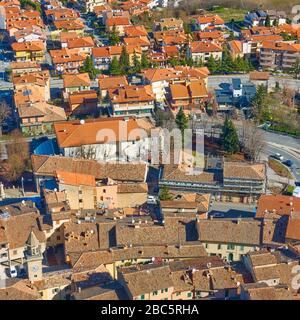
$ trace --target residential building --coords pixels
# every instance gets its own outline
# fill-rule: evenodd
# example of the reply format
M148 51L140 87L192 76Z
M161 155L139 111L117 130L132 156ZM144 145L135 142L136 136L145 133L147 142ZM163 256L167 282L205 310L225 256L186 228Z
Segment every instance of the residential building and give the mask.
M194 22L195 29L203 31L210 28L223 28L225 23L224 22L224 21L220 16L216 15L204 15L200 16L192 17L192 21Z
M123 87L128 86L128 82L125 76L109 76L101 75L98 77L98 81L100 93L100 97L103 99L107 98L108 90L112 89L116 89L120 87Z
M88 73L80 73L78 74L64 74L63 77L63 85L64 89L63 96L65 101L66 101L71 93L82 91L90 91L91 81Z
M188 48L187 51L187 57L193 59L193 61L198 62L203 61L201 62L206 62L209 58L211 55L214 59L219 60L222 58L222 54L223 50L221 46L217 44L210 42L195 41L190 43Z
M153 126L147 118L139 118L141 119L120 117L114 118L73 121L65 122L60 124L58 123L54 126L60 152L67 157L82 157L82 155L89 155L88 159L95 159L99 161L144 161L148 161L147 157L149 148L150 140L147 133Z
M265 69L277 69L275 68L284 69L293 69L297 61L300 57L300 44L285 42L264 42L260 50L260 56L259 58L260 66Z
M110 102L111 107L111 111L114 116L122 116L127 115L144 116L151 115L154 109L154 97L151 86L146 85L144 86L126 86L108 90L108 94Z
M67 48L62 48L64 49L56 50L50 50L50 54L52 61L54 67L57 74L72 73L78 73L80 69L83 65L86 58L86 57L78 52L74 52L74 50L71 51L71 50Z
M98 96L96 91L94 90L89 90L85 91L81 91L70 93L68 99L68 110L72 115L76 115L77 116L82 115L89 116L94 115L96 116L98 112Z
M17 62L24 61L31 61L44 62L45 58L45 44L41 41L33 41L31 42L19 42L21 43L16 42L11 45L12 49L15 53L15 58Z

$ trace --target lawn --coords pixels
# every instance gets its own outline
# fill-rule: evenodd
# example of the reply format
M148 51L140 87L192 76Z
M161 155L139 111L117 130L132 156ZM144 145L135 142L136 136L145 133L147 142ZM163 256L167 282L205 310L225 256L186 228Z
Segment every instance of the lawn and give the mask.
M244 19L244 17L248 10L236 8L229 8L219 7L215 7L209 12L217 14L226 22L230 22L233 18L234 20L235 21L243 21Z
M270 168L274 171L280 176L285 177L291 179L293 178L288 168L285 166L280 162L274 159L269 159L268 164Z

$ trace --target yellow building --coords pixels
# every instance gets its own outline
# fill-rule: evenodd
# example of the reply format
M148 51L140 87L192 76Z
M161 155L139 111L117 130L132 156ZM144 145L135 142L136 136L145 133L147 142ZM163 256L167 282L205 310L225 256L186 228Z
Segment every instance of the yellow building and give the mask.
M15 43L12 44L12 48L15 53L15 57L17 62L24 61L32 61L43 62L45 59L45 46L43 42L41 41L31 41L33 42Z

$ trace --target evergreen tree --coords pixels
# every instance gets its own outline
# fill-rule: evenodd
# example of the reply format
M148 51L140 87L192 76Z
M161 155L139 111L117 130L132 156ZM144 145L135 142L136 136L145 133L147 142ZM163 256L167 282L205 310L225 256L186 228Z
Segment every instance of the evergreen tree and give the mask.
M226 73L232 73L230 72L234 71L234 63L231 55L230 54L229 50L226 47L223 52L221 66L221 70Z
M117 30L115 25L113 25L112 30L109 35L110 44L112 45L116 45L116 44L120 43L120 38Z
M95 79L97 75L99 72L94 66L92 59L90 56L87 56L83 66L81 69L81 72L85 72L88 73L91 79Z
M160 200L164 201L165 199L165 201L168 200L173 200L172 194L171 196L168 186L167 188L167 186L163 186L161 190L160 197L159 195Z
M183 109L181 106L180 108L176 116L176 117L175 121L179 129L180 129L183 135L184 131L184 130L188 128L188 119L184 113Z
M121 73L121 69L120 64L117 58L115 57L114 56L110 64L109 70L109 74L112 75L120 75Z
M265 26L268 27L272 26L271 25L270 18L268 14L265 21Z
M276 18L273 22L273 26L278 26L279 24L278 18L277 20Z
M128 54L125 46L123 46L119 61L122 75L127 73L130 66L130 59L129 54Z
M133 73L133 74L141 72L141 63L137 55L135 54L134 53L133 60L133 67L130 69L128 69L132 71L130 72Z
M144 53L142 53L141 60L141 68L144 69L149 68L150 66L150 65L147 55Z
M232 121L232 120L227 117L226 118L223 125L222 132L222 144L225 151L231 154L233 154L239 151L239 141L236 129Z
M218 70L218 63L214 57L212 56L214 55L210 55L209 59L207 61L206 65L209 70L212 74L217 72Z

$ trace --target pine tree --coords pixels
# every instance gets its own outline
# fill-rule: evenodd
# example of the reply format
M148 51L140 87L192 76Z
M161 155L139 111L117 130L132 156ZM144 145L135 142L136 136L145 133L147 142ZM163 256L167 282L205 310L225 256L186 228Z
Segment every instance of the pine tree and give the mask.
M273 22L273 26L278 26L279 24L278 18L277 20L276 18Z
M185 114L182 107L180 107L180 108L176 116L176 117L175 121L179 129L180 129L183 135L184 131L184 130L188 128L188 119Z
M229 50L226 47L223 52L221 65L221 69L223 72L232 73L230 72L234 71L234 63L231 55L230 54Z
M141 60L141 68L144 69L149 68L150 66L150 65L147 55L144 53L142 53Z
M272 26L271 25L271 23L269 15L267 15L265 22L265 26L268 27Z
M163 186L161 190L160 197L159 196L160 200L164 201L169 200L173 200L172 194L171 196L168 186L167 188L167 186Z
M137 55L135 54L134 53L133 60L133 67L130 69L133 74L141 72L141 63Z
M222 144L225 151L231 154L233 154L239 151L239 141L236 129L232 121L232 120L227 117L226 118L223 125L222 132Z
M127 73L130 66L130 61L129 54L128 54L125 46L123 46L119 61L122 75Z
M83 66L81 69L81 72L85 72L88 73L91 79L95 79L97 75L99 72L94 66L92 59L90 56L87 56Z
M120 75L121 73L121 69L120 64L117 58L115 57L114 56L110 64L109 70L109 74L112 75Z
M120 38L117 30L115 25L113 25L112 30L109 37L110 43L111 45L115 45L119 43L120 43Z
M213 56L214 55L210 55L209 60L208 58L207 63L206 65L209 70L212 74L217 72L218 70L218 64L216 60Z

